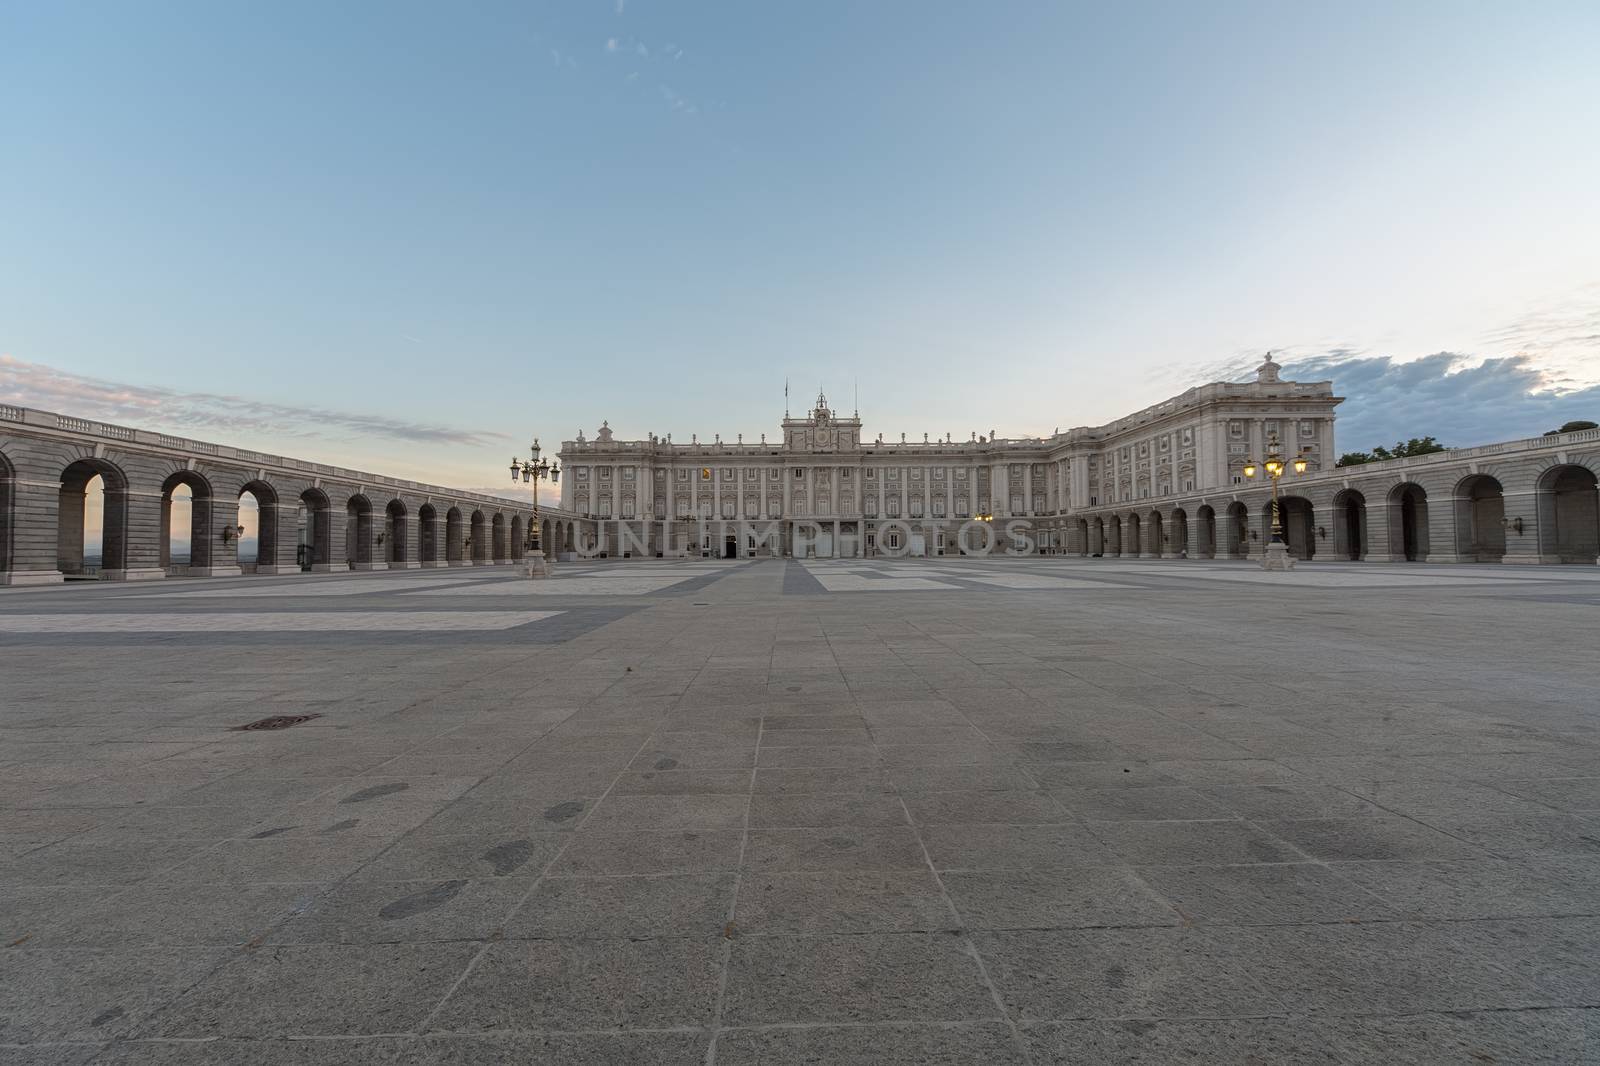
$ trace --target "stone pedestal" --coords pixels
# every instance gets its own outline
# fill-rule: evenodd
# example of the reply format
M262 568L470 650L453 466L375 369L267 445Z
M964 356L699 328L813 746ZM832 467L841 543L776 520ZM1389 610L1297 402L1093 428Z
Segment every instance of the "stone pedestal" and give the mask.
M542 554L531 554L524 559L524 573L527 578L539 578L548 577L550 572L548 562Z
M123 569L102 569L100 579L106 581L128 581L159 580L167 578L166 570L158 567L143 567Z
M63 574L58 570L41 570L39 571L14 571L0 572L0 586L9 586L13 587L54 584L62 584L65 579Z
M1289 551L1287 544L1280 542L1274 542L1268 544L1262 557L1262 569L1267 570L1286 571L1294 569L1296 560Z

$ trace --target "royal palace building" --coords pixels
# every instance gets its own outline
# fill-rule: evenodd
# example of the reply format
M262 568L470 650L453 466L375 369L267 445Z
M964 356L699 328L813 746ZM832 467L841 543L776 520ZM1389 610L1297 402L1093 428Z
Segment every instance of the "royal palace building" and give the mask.
M1332 382L1286 382L1270 358L1249 382L1207 384L1103 426L1077 428L1034 439L972 434L969 440L866 437L859 413L841 417L821 394L803 418L784 417L778 439L677 442L651 434L641 440L617 440L607 424L590 441L581 433L561 446L563 510L614 524L617 553L667 556L864 555L935 555L975 548L987 535L972 533L974 519L1001 531L1022 529L1028 550L1065 550L1070 540L1066 517L1117 506L1131 507L1243 485L1247 461L1260 461L1274 441L1288 455L1301 455L1312 473L1333 465L1335 406Z
M931 557L958 553L1227 560L1264 558L1276 513L1289 554L1305 561L1594 565L1600 557L1600 428L1582 428L1343 467L1337 466L1333 383L1285 381L1269 358L1248 382L1206 384L1109 424L1030 438L867 439L858 412L842 418L821 395L803 418L785 417L775 440L616 440L609 426L561 445L560 506L446 487L43 410L0 404L0 586L107 580L515 564L534 551L553 558ZM1284 476L1273 482L1260 476L1275 454Z

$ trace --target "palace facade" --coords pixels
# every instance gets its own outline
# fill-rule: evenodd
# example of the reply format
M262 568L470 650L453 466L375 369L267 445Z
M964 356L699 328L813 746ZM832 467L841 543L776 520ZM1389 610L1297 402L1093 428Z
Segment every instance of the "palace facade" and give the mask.
M1274 438L1287 455L1303 454L1310 472L1331 468L1335 458L1333 383L1282 381L1279 365L1267 359L1250 382L1207 384L1103 426L1077 428L1036 439L975 434L968 441L865 437L859 412L844 418L822 396L802 419L785 416L777 439L674 443L669 436L619 441L606 423L591 441L582 434L561 444L562 510L593 519L615 532L614 554L739 557L775 555L858 556L885 554L936 555L974 547L969 525L975 518L1002 528L1032 519L1032 548L1049 552L1068 546L1063 517L1119 504L1140 507L1187 495L1225 490L1243 484L1246 461L1260 461ZM956 544L964 525L969 539Z

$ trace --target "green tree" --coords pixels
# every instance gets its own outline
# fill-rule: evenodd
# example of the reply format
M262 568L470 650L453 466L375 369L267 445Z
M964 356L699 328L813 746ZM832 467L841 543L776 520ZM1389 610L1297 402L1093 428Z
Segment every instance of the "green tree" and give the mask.
M1573 420L1565 423L1557 429L1547 431L1543 436L1550 436L1570 432L1600 428L1600 423L1588 420Z
M1373 448L1371 452L1345 452L1336 463L1336 467L1343 467L1384 460L1422 455L1444 451L1445 447L1439 444L1434 436L1425 436L1396 443L1392 449L1380 445Z

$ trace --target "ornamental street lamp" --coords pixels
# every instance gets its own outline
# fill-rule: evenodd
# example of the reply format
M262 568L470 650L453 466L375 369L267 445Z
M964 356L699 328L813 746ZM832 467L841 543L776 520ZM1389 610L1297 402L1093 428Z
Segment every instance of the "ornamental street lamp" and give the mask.
M528 577L546 576L548 572L542 548L541 527L539 512L539 481L549 479L554 485L559 483L560 468L557 464L541 459L541 450L537 436L530 447L531 460L520 460L514 457L510 466L512 480L515 485L519 478L525 484L531 482L533 486L533 510L526 543Z
M1284 540L1279 497L1278 482L1285 472L1286 467L1279 440L1275 433L1268 437L1266 459L1261 465L1252 459L1247 460L1242 472L1245 478L1253 480L1259 476L1267 477L1272 489L1270 510L1271 514L1270 540L1263 561L1263 567L1267 569L1292 569L1293 563ZM1303 474L1307 468L1307 459L1303 451L1290 460L1295 474Z

